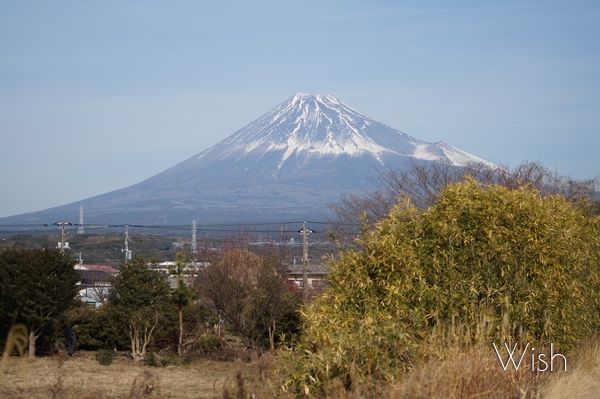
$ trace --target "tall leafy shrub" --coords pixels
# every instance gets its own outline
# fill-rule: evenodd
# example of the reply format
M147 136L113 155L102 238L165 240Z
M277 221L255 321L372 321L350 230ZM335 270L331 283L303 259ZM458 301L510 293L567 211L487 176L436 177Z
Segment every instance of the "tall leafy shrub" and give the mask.
M513 190L498 186L485 186L468 180L447 187L431 207L422 212L407 201L394 207L390 213L360 239L361 249L343 253L333 264L329 287L304 313L304 334L288 365L289 383L301 391L308 392L333 378L350 376L391 380L421 357L431 353L428 343L435 331L450 325L464 325L471 333L483 334L491 340L514 340L538 345L551 342L563 349L568 349L600 328L600 222L559 196L541 196L537 191L525 188ZM487 327L481 332L480 321L487 320Z

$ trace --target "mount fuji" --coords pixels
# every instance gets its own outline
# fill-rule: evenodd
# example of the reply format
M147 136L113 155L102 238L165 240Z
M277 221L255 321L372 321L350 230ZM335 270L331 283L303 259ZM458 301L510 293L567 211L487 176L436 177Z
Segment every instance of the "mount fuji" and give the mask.
M406 168L409 162L444 162L459 167L474 163L492 166L489 162L442 142L425 142L374 120L353 109L334 96L298 93L273 109L217 144L168 169L137 184L70 204L35 212L0 219L0 223L50 223L60 219L77 220L80 205L84 205L87 223L133 223L158 224L189 223L193 218L205 222L250 222L322 217L328 214L328 205L338 200L344 194L367 192L376 188L376 178L380 170Z

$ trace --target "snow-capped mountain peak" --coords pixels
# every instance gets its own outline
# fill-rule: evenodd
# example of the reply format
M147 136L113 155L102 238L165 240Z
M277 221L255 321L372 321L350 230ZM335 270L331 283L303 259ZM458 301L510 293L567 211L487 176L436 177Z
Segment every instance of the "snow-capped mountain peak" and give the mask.
M380 123L358 112L334 96L327 94L309 94L298 92L268 113L241 129L222 143L226 150L218 149L223 155L230 155L244 153L254 153L261 154L272 151L281 151L279 168L292 156L313 157L346 155L353 156L368 154L380 160L381 154L386 152L409 155L423 142Z
M384 155L396 155L430 161L444 161L460 167L473 162L490 164L478 157L472 155L441 142L431 143L423 141L378 122L357 111L333 95L327 94L311 94L298 92L266 114L247 125L214 147L198 155L199 159L211 154L219 158L247 156L260 157L277 154L279 160L277 166L278 170L291 158L300 158L307 162L313 158L329 156L344 156L355 157L368 155L383 163Z

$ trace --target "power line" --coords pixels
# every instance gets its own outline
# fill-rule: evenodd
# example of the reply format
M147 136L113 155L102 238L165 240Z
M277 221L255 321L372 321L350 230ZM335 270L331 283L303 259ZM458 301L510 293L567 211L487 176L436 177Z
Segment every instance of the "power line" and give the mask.
M58 243L57 248L61 250L60 251L64 253L65 248L66 249L70 249L69 247L69 243L65 241L65 228L68 226L73 225L69 222L63 221L59 222L55 222L54 225L59 226L59 227L61 231L61 241Z
M0 227L50 227L54 224L0 224Z
M337 226L355 226L360 227L361 225L362 224L354 223L350 223L334 222L314 221L306 221L307 223L316 224L330 225Z
M87 223L70 223L69 221L68 226L74 226L78 227L78 233L85 228L94 229L118 229L127 227L141 229L174 230L184 230L189 231L189 225L156 225L134 224L125 223L119 224ZM196 225L197 231L210 232L238 232L238 229L221 229L216 227L243 227L289 225L290 224L302 224L305 222L293 221L282 221L280 222L250 223L230 224L212 224ZM46 224L38 223L40 224L0 224L0 227L28 228L41 227L51 227L56 223ZM306 223L334 226L355 226L359 228L360 224L348 223L341 223L321 221L306 221ZM263 229L259 230L251 229L242 231L250 233L292 233L297 232L294 230L271 230ZM80 216L80 222L83 215L81 211Z

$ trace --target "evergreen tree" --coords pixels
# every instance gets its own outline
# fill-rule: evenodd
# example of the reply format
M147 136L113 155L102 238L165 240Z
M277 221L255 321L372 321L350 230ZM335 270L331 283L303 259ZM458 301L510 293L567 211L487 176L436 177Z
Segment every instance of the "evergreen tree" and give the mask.
M165 277L161 273L149 269L146 261L142 258L138 258L123 265L118 276L114 278L110 298L111 305L116 319L128 321L132 355L135 360L145 359L147 347L160 320L164 305L168 303L170 289Z
M23 322L29 329L29 357L35 357L37 341L51 323L55 322L68 307L72 305L77 292L78 277L74 267L75 261L59 251L52 249L35 249L29 250L9 249L0 252L0 311L11 322ZM5 323L2 327L3 332L8 331L9 326Z

